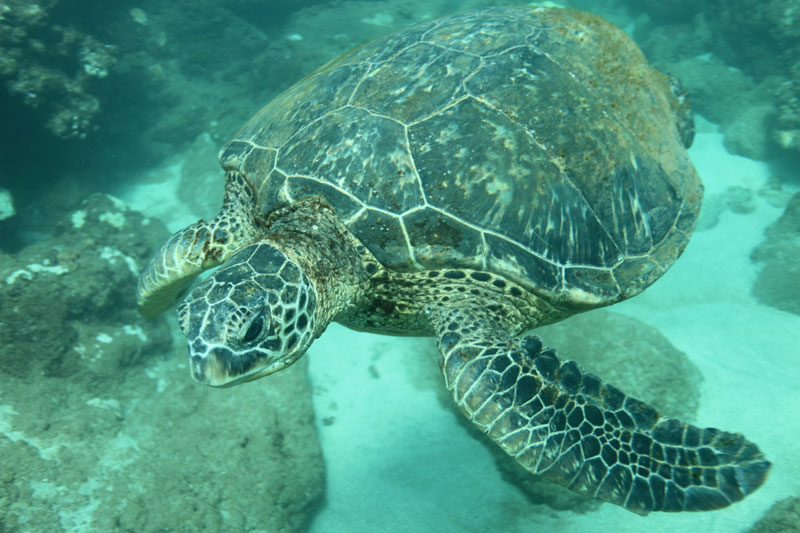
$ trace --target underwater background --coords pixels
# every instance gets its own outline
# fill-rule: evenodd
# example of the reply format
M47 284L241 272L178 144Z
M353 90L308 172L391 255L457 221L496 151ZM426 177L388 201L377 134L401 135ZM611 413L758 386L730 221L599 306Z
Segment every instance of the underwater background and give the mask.
M288 370L231 390L195 385L187 369L186 348L172 312L151 322L136 313L135 280L166 236L199 218L213 217L222 200L223 174L217 162L217 150L253 114L275 95L329 60L367 40L427 19L469 9L516 2L473 0L194 0L154 1L0 0L0 532L116 531L509 532L629 531L800 532L800 5L799 0L564 0L561 5L594 12L619 25L635 39L653 65L678 77L689 92L698 125L690 155L706 187L700 219L688 248L672 269L649 289L631 300L537 330L561 354L627 392L691 423L745 433L774 465L764 486L737 504L717 512L638 515L582 497L524 473L462 418L442 384L433 339L397 338L353 332L335 324Z

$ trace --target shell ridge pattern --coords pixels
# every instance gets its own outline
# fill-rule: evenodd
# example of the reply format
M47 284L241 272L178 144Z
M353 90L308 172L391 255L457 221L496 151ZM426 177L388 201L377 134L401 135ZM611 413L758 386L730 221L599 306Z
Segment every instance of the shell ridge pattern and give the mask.
M268 175L277 170L277 163L279 155L279 149L274 149L266 147L261 147L254 143L252 143L255 149L259 149L271 151L275 153L271 168L265 173ZM269 181L268 179L264 179L256 188L257 197L262 198L263 191Z
M471 52L451 47L432 41L422 40L415 43L409 47L421 44L432 46L441 50L444 52L448 52L460 54L465 55L476 58L485 57L478 54Z
M566 171L562 162L536 137L535 133L503 109L498 107L481 97L472 93L466 86L468 80L464 79L465 88L470 96L472 98L506 118L515 125L529 137L535 145L543 151L551 162L557 167L562 178L572 189L581 200L583 205L593 217L618 252L618 256L624 255L616 241L585 196L584 192L574 182ZM498 56L518 48L528 48L536 52L536 48L527 44L513 47L493 55ZM560 64L546 54L542 54L556 67L562 68ZM533 233L546 247L548 240L537 233ZM550 261L561 266L578 266L578 263L568 263L562 264L556 261ZM561 217L561 220L570 220L569 218ZM530 250L528 246L523 246L526 250ZM534 29L529 35L536 33Z
M423 207L430 205L426 194L423 187L421 178L416 164L416 160L414 156L408 134L408 125L404 125L403 132L404 137L403 141L407 147L411 166L417 181L419 192ZM415 206L403 213L404 215L419 206Z
M339 65L335 68L364 64L369 65L369 69L363 73L351 93L346 104L331 110L302 126L278 148L278 155L281 149L301 135L315 124L335 113L348 108L360 109L367 113L396 123L404 128L407 154L414 167L415 178L423 203L406 210L399 215L390 211L365 203L350 191L329 181L318 177L288 172L279 166L279 157L276 157L275 168L290 177L299 177L312 180L331 187L348 196L364 207L391 217L397 218L410 212L427 207L433 208L426 197L416 165L415 159L407 140L407 128L425 121L446 111L466 99L472 99L502 115L528 135L536 145L546 153L551 161L559 167L563 179L581 199L583 205L614 244L619 249L610 233L587 200L579 187L571 180L557 160L537 138L534 133L506 112L477 95L473 94L467 86L467 82L484 66L483 58L496 57L518 49L529 48L536 51L559 68L564 68L546 53L542 53L529 43L512 45L502 50L486 55L477 55L467 51L441 45L433 40L428 40L428 34L438 28L441 24L437 24L426 31L421 40L417 40L398 50L391 56L378 62L356 61ZM467 74L461 83L466 95L452 101L447 105L422 118L407 124L395 118L351 102L363 82L374 72L375 67L388 62L415 46L425 44L441 49L480 58L482 62ZM453 219L482 234L488 233L516 245L537 257L560 267L569 266L579 266L601 270L608 270L614 267L619 261L608 267L599 267L589 264L556 261L513 238L495 231L487 230L439 208L434 208L438 213ZM544 245L547 246L547 239L534 232L533 236ZM532 28L525 37L526 40L539 32L537 28ZM412 250L404 224L402 224L404 236L410 250ZM561 216L560 221L569 221L569 217Z
M282 147L275 167L288 176L315 176L319 183L330 185L336 184L341 191L346 191L347 196L358 203L395 213L404 211L408 205L418 205L419 178L410 163L411 153L408 145L390 130L386 129L386 123L393 123L399 133L405 130L405 124L393 117L357 105L344 105L327 113L300 129L290 138L287 151ZM402 179L404 193L398 195L374 173L382 171L379 159L384 160L383 166L396 164L398 169L408 170ZM342 142L329 144L328 151L315 153L314 158L305 160L299 159L303 152L292 153L305 146L306 153L336 130L341 132ZM364 135L354 136L348 132L359 126ZM379 120L365 126L364 117L372 117ZM382 149L388 149L384 157L378 157ZM370 141L384 144L371 146ZM360 115L352 114L353 110L358 111Z
M394 213L375 207L374 208L364 203L361 199L354 195L349 191L334 183L328 180L320 178L316 176L301 174L285 174L287 178L299 178L315 182L329 187L349 197L363 208L368 208L377 210L388 215L396 216Z
M389 115L383 114L367 107L362 106L357 104L347 104L338 110L349 108L358 109L376 117L385 119L394 122L400 126L407 127L407 125L401 121L396 118Z
M463 97L463 87L461 83L466 72L472 71L481 62L478 56L443 47L438 43L416 42L402 49L395 57L395 62L385 62L365 77L360 84L358 93L351 99L350 104L359 106L393 116L401 123L411 125L421 121L445 107L452 105L454 100ZM369 80L368 86L362 86Z
M426 205L413 208L403 215L426 208L436 212L445 217L450 218L480 233L482 236L488 234L521 248L536 257L552 264L558 267L562 270L566 267L578 267L586 269L605 272L609 272L623 261L628 258L648 257L648 254L634 255L628 255L617 260L617 262L608 266L602 266L587 264L579 264L575 263L567 264L562 264L531 248L508 236L489 229L479 227L468 221L458 216L444 210L434 205ZM385 213L388 215L397 216L392 213Z
M679 208L670 232L667 232L658 242L654 242L653 247L658 247L664 243L669 238L672 231L678 232L682 235L687 236L687 241L691 234L678 227L677 222L684 213L687 203L686 199L683 199ZM661 267L656 258L649 254L639 254L643 257L648 257L655 263ZM639 257L637 254L630 257Z
M444 210L432 204L429 204L426 198L425 205L416 206L401 214L402 216L426 207L444 216L452 219L472 229L481 233L485 246L485 234L489 234L519 247L535 256L556 266L561 267L574 266L601 271L609 271L618 265L625 257L620 257L612 264L608 266L599 266L590 264L574 263L562 263L549 257L545 254L533 249L514 238L499 232L478 226L458 216ZM548 241L536 232L530 235L537 238L546 248ZM569 182L572 188L582 196L584 195L573 183ZM585 202L583 207L587 209L591 210L591 206ZM484 103L480 98L469 96L467 98L471 98ZM499 112L508 118L508 115L500 110L496 110ZM593 213L594 217L602 227L602 225ZM626 257L636 257L633 254ZM486 106L495 109L493 106L488 105ZM567 217L560 217L563 220ZM484 255L483 262L486 260ZM439 114L442 110L435 114ZM604 231L608 231L603 227ZM648 254L641 254L645 256Z
M438 19L433 22L431 27L424 32L422 34L419 38L419 41L424 41L428 40L428 34L438 29L442 26L442 19ZM475 13L482 13L487 10L480 10Z
M466 94L453 100L445 106L435 111L416 120L412 121L407 124L407 127L411 127L416 126L433 118L443 114L455 107L461 103L465 100L473 98L470 95Z
M280 150L284 148L292 141L296 141L297 138L302 136L306 131L319 122L330 117L331 115L349 107L345 104L332 109L316 118L308 121L307 123L300 127L279 146L276 149L278 153L277 155L280 155ZM278 158L276 156L276 164Z
M605 291L602 299L624 293L635 279L671 263L672 251L684 241L697 203L684 177L693 169L672 151L671 133L662 127L667 101L655 84L625 93L616 72L653 81L634 59L629 74L624 53L607 58L604 34L582 20L562 27L550 14L540 17L536 10L489 8L468 14L453 16L379 38L330 63L302 81L234 138L230 161L238 157L244 174L251 168L263 209L310 195L325 196L349 228L389 269L410 270L437 268L444 264L494 271L552 296L562 290L566 299L584 298L580 293ZM650 129L641 129L650 105L657 114ZM644 102L644 110L627 114L624 102Z
M364 73L355 85L351 93L346 102L347 105L352 105L353 99L359 90L364 81L378 68L382 65L390 62L409 50L412 47L424 42L424 36L416 40L409 43L405 46L398 49L389 56L377 61L362 60L354 63L362 63L368 65L368 69ZM433 26L422 35L436 28L440 25L440 21L434 21ZM371 44L376 42L386 40L380 38ZM427 42L427 44L436 44ZM392 37L390 34L387 38ZM340 65L345 67L345 64Z
M463 54L472 55L479 58L484 59L494 58L515 50L529 48L534 49L531 45L525 43L512 45L505 49L498 51L490 53L479 55L464 51L458 50L453 50L454 52L458 52Z
M353 61L327 69L327 65L307 76L300 82L293 85L273 99L252 118L235 134L234 139L240 142L250 141L250 145L278 150L288 142L292 135L288 135L280 141L283 136L278 134L276 138L268 133L275 124L266 124L263 119L274 116L274 106L285 105L290 109L298 107L292 104L308 95L303 93L303 88L317 86L318 82L330 79L337 74L344 74L346 80L349 71L351 76L356 67L364 63L360 61ZM324 117L304 117L304 125L320 119ZM282 117L284 121L297 117L289 116ZM242 160L246 159L247 154L241 155ZM255 142L256 138L265 142Z
M354 86L353 89L347 99L344 107L351 105L354 97L359 90L364 81L369 75L377 65L383 63L383 61L379 62L375 62L363 61L368 67L367 69Z
M438 213L446 218L450 218L482 234L488 234L522 248L538 258L560 267L565 266L528 247L516 240L504 234L488 229L480 227L458 216L444 210L437 206L431 205L427 207L433 211Z
M530 49L537 53L541 53L530 41L531 37L541 33L538 28L531 26L528 32L523 39L524 44L513 44L501 50L479 56L480 60L479 65L465 76L461 83L462 88L467 96L465 98L470 98L491 109L504 117L529 136L533 143L543 151L551 162L559 168L562 177L579 197L584 209L588 211L617 251L617 257L620 255L618 246L605 227L596 212L586 199L584 194L563 170L563 166L537 138L534 133L516 120L504 110L493 105L470 90L467 83L480 69L484 67L486 58L501 56L515 50ZM415 122L409 125L418 124L444 112L460 103L464 98L461 98ZM541 235L533 231L529 237L535 237L540 243L546 247L548 241ZM525 250L532 251L528 246L524 246L518 240L505 236L509 241L519 245ZM564 263L547 259L551 263L562 266L568 264L581 264L568 260ZM560 221L570 223L570 217L560 216ZM435 41L427 41L429 31L423 36L423 40L436 45ZM545 54L546 58L554 64L559 65L550 56ZM470 53L463 50L456 49L460 53ZM574 236L570 233L571 242L575 240ZM542 256L539 252L533 255Z
M617 251L617 261L609 267L613 268L627 257L632 258L647 256L659 244L655 241L647 212L643 211L638 196L638 190L632 187L623 189L628 195L627 202L639 237L649 240L650 244L645 251L637 254L621 247L615 234L619 237L618 216L612 216L610 222L616 225L617 232L610 231L607 225L610 221L605 221L597 212L581 187L577 186L565 170L562 162L551 155L549 150L538 140L533 132L503 110L476 96L479 101L507 118L531 136L537 145L548 153L549 158L560 170L563 178L572 188ZM529 44L529 48L547 59L554 66L575 80L583 94L597 103L602 101L590 83L587 83L571 70L567 69L559 62L546 53ZM597 105L604 117L613 122L626 133L631 143L642 152L644 148L639 139L631 133L629 127L618 117L617 113L610 113L605 105ZM629 237L625 228L622 228L622 242L628 242ZM676 193L676 187L668 180L664 181ZM672 222L673 227L680 214L679 210ZM658 242L662 242L669 235L667 231ZM632 164L636 168L636 160L632 155ZM568 262L567 264L577 266L581 264ZM612 209L616 208L613 201Z
M405 221L402 216L398 217L400 226L407 249L409 256L411 262L420 270L424 270L424 266L417 261L415 251L414 253L414 248L411 243L411 240L406 227Z
M641 254L634 254L627 250L622 250L613 235L606 226L607 222L603 221L596 212L594 208L586 197L584 192L577 187L574 187L593 214L598 223L617 248L622 256L633 257L649 255L649 250L651 250L659 244L654 240L653 233L648 220L648 214L641 209L641 205L638 199L638 191L629 189L625 191L629 196L628 200L631 207L631 212L637 229L643 227L646 238L650 240L650 246L648 251ZM631 133L626 125L619 119L615 113L610 113L603 107L602 109L604 117L615 122L620 128L627 132L631 140L638 148L642 148L640 141ZM596 101L599 100L592 90L586 90L587 94L591 95ZM681 208L677 212L673 222L677 221L683 206L683 201ZM618 224L618 216L613 216L611 222L616 225ZM668 236L668 232L658 241L661 242ZM637 165L635 158L632 158L632 165ZM671 183L667 182L674 189ZM612 208L615 204L612 201ZM582 83L584 87L587 85Z
M236 168L236 165L231 166L226 159L226 153L228 149L228 145L226 143L218 152L217 156L219 164L226 170L230 170ZM237 159L241 159L240 163L246 159L252 151L258 145L249 139L236 139L241 144L246 144L249 148L241 153L237 154Z
M563 166L535 136L530 130L521 124L506 112L479 97L471 94L469 97L491 109L501 115L520 128L520 130L529 136L533 143L545 153L553 164L559 168L560 175L566 184L569 185L582 201L582 207L592 214L592 216L621 255L621 252L616 242L585 197L583 192L570 178L563 168ZM550 259L518 241L508 236L504 236L508 241L517 244L535 255L547 260L552 263L560 266L579 265L575 263L561 263ZM548 240L535 231L531 231L530 236L537 238L547 249ZM571 218L562 216L560 221L569 220ZM495 236L502 236L499 233Z
M637 253L622 248L614 235L620 235L618 224L620 217L616 213L610 220L615 226L615 231L611 232L606 226L608 222L604 222L581 189L573 184L574 187L591 211L595 219L618 249L622 259L617 264L626 258L635 258L648 256L650 252L667 238L670 232L665 232L657 242L654 233L650 225L649 216L642 208L638 195L638 189L631 187L622 187L628 196L629 213L633 220L638 233L642 234L651 243L646 251ZM599 105L595 106L600 110L604 118L618 126L621 130L625 132L628 140L639 153L646 152L645 147L638 136L631 132L630 127L619 117L619 110L611 110L605 105ZM595 88L577 73L565 67L545 53L543 55L562 71L566 73L575 80L583 95L592 99L596 104L603 101ZM663 172L664 182L675 194L679 192L677 186L669 179L669 173ZM683 200L672 221L671 228L675 226L685 205L685 200ZM657 167L663 171L660 161L661 157L661 150L659 146L659 156L652 158ZM631 152L631 163L634 168L638 167L635 154ZM628 242L630 237L622 227L623 242ZM651 100L657 97L648 91L644 94ZM611 205L614 210L617 205L613 201Z
M407 122L389 114L374 109L366 103L362 105L358 100L359 93L363 88L364 82L380 71L380 67L406 52L421 44L418 40L396 50L390 57L377 62L364 61L369 67L362 74L350 93L344 106L331 110L300 128L287 140L281 148L293 142L305 135L308 130L321 120L329 119L332 115L338 112L344 112L348 109L357 109L372 116L393 122L402 128L402 149L403 155L413 175L413 181L420 198L422 205L429 205L425 194L408 139L408 129ZM437 60L444 58L446 52L446 48L434 43L433 47L441 52L435 56L428 58L427 64L435 64ZM341 179L345 178L340 173L341 178L337 183L339 192L346 192L349 197L357 198L358 194L342 184ZM395 213L381 208L369 202L358 201L359 205L365 205L377 212L382 212L396 217ZM306 176L308 175L291 171L277 162L276 168L291 176ZM330 186L332 179L316 179L320 183L326 183ZM402 212L408 211L409 207L407 206ZM461 51L457 51L461 55L465 55ZM452 106L452 100L447 104Z

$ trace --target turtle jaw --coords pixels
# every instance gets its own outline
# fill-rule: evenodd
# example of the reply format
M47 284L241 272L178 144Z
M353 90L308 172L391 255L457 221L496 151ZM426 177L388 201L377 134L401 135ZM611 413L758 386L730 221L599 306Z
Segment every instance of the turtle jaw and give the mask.
M190 344L190 355L189 359L191 376L198 383L218 388L225 388L255 380L279 371L291 365L300 356L288 358L279 358L257 349L238 353L227 347L221 346L210 347L206 350L196 351Z

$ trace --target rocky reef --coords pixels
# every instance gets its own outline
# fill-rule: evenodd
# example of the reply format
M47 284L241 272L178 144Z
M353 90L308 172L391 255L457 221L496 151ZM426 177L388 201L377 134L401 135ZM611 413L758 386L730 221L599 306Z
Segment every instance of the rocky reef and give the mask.
M108 176L118 181L183 157L193 141L203 135L213 147L210 156L244 121L279 92L341 52L369 38L415 21L417 16L440 14L442 0L429 11L420 0L401 6L391 2L343 2L333 6L319 0L261 2L242 0L227 2L179 0L167 3L150 0L86 4L75 0L0 0L0 101L6 120L0 121L0 143L9 155L0 160L0 181L14 199L20 225L28 227L36 215L29 213L39 194L62 186L66 180L81 181L83 190L113 192Z
M65 21L54 20L53 13L58 8L58 0L42 0L34 2L26 0L4 0L0 5L0 77L10 94L16 97L25 105L37 109L49 130L58 137L65 139L83 139L94 127L94 119L101 109L100 101L94 91L94 85L107 76L116 59L114 46L103 42L96 37Z
M200 134L207 133L215 143L221 143L252 113L281 90L336 55L382 33L452 11L491 4L487 0L351 1L330 3L317 0L262 2L243 0L224 2L179 0L165 4L151 0L105 3L88 8L77 0L0 0L0 81L5 89L4 103L26 127L42 126L60 140L84 140L69 149L89 163L150 166L183 151ZM756 133L752 148L742 133L731 149L766 158L771 150L798 150L800 125L800 40L793 0L737 1L708 0L664 2L623 0L633 18L621 16L618 2L574 0L565 4L598 11L621 24L635 20L635 36L652 60L662 68L689 79L687 84L701 113L717 107L710 118L728 128L747 107L755 106L737 126L739 132L757 127L765 130L766 144ZM705 86L730 77L741 78L721 92ZM46 139L37 139L38 150L50 150ZM34 111L18 114L19 107ZM104 154L115 154L113 163Z
M709 7L710 13L707 19L714 26L716 41L721 44L715 48L715 52L728 63L741 69L763 83L768 92L774 99L777 108L773 124L768 124L770 137L784 149L800 151L800 7L795 0L740 0L733 2L725 0L711 0Z
M796 533L800 532L800 497L790 497L775 503L765 515L746 532L748 533Z
M652 0L626 0L625 5L638 16L635 37L649 57L661 68L679 75L686 83L698 111L719 124L726 135L726 145L730 151L753 158L766 159L785 151L796 154L800 151L800 8L795 0L678 0L667 2Z
M137 275L167 232L164 225L127 208L120 200L99 193L90 196L54 226L51 234L13 254L0 253L0 452L0 531L304 531L324 488L324 472L304 362L270 380L232 390L213 390L194 384L189 377L183 345L173 344L169 320L146 321L136 311L134 293Z
M751 257L754 262L760 264L761 268L753 287L753 292L757 299L763 303L785 311L800 314L800 265L797 260L800 255L800 193L796 193L790 200L782 216L766 229L764 241L753 250Z

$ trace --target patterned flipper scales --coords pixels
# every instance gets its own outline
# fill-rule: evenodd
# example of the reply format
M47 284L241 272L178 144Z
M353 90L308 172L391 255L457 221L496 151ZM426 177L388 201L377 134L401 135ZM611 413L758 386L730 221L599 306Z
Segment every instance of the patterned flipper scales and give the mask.
M153 318L176 304L189 289L196 276L205 270L217 266L244 244L259 237L256 194L253 187L244 176L236 172L229 172L226 177L225 195L220 213L210 221L201 220L172 235L158 250L139 280L137 290L137 300L140 313L148 318Z
M583 372L574 361L560 363L553 349L543 349L541 340L535 336L513 337L502 340L476 326L481 321L473 321L465 328L464 317L440 316L437 324L441 369L448 389L464 414L503 449L529 471L580 493L619 505L640 515L655 511L705 511L725 507L757 489L766 479L770 466L757 446L740 435L711 428L702 429L662 416L651 406L629 397L592 374Z

